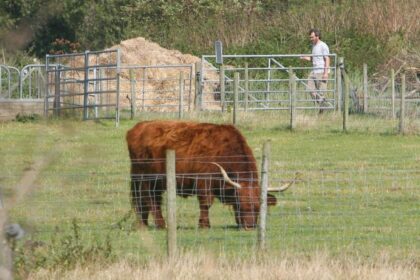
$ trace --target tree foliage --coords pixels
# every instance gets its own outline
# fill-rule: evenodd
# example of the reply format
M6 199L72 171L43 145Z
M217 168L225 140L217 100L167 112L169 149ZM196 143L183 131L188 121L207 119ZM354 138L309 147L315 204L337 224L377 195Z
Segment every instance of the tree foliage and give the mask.
M392 0L353 0L349 1L331 0L173 0L1 0L0 5L0 47L10 52L21 50L41 58L50 53L91 50L99 50L133 37L142 36L152 40L166 47L196 54L213 52L213 44L215 40L223 40L225 52L246 53L297 53L308 52L307 30L312 27L319 27L323 32L323 37L333 51L345 56L349 65L359 65L366 61L373 67L405 48L417 48L420 38L420 27L417 19L420 9L415 0L396 1Z

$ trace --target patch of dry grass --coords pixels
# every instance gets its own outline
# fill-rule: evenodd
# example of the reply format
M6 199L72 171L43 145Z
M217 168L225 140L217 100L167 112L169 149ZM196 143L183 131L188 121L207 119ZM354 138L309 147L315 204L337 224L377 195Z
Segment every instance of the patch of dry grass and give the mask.
M99 263L80 265L71 271L49 270L40 270L31 274L27 279L99 279L157 279L253 279L357 279L419 279L419 265L414 258L408 258L403 262L393 262L388 254L382 254L370 260L354 257L341 256L337 258L332 257L325 253L317 253L309 257L284 256L280 257L260 256L251 259L233 260L221 255L217 256L206 253L185 253L173 260L154 259L145 264L132 263L122 261L108 265Z

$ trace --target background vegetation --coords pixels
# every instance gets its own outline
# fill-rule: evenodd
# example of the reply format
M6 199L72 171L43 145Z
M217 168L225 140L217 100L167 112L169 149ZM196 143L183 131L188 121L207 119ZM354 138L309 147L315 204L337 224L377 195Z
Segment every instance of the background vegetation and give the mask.
M324 40L330 45L331 51L345 57L349 67L361 67L362 63L367 63L371 72L376 70L394 56L417 51L420 44L420 23L418 19L420 8L417 0L314 0L310 1L296 0L202 0L198 1L184 0L86 0L2 0L0 4L0 48L2 48L2 63L18 64L28 56L42 58L48 53L53 53L103 49L128 38L143 36L160 44L167 48L178 49L184 52L196 54L213 53L213 42L218 39L223 41L226 53L306 53L310 51L307 32L310 27L319 27L322 31Z

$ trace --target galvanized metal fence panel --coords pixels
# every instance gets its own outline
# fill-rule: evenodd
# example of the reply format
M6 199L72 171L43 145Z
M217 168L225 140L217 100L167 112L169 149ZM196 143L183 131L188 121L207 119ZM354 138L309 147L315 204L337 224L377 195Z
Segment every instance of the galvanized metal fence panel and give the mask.
M18 68L6 65L0 65L0 98L9 98L7 99L15 98L19 98L20 73L20 71Z
M66 115L83 118L85 120L89 119L108 118L115 118L117 125L119 120L120 55L119 49L113 50L70 54L56 55L46 55L47 90L45 101L45 113L47 116L52 114L57 116Z
M20 74L19 99L41 99L45 98L46 86L46 64L30 64L26 65L21 69Z
M336 90L336 54L329 55L331 61L329 69L328 86L326 90L310 90L308 85L310 81L309 75L313 68L309 62L301 62L299 57L312 55L297 54L295 55L223 55L224 63L223 67L215 67L215 55L206 55L202 56L201 82L202 86L201 108L206 109L214 109L218 104L221 109L233 106L233 75L236 71L240 73L240 81L238 101L241 110L289 110L290 106L289 73L291 71L297 75L296 109L318 109L335 110L337 101ZM321 103L318 99L321 95L326 99ZM311 96L311 92L317 97L315 98Z

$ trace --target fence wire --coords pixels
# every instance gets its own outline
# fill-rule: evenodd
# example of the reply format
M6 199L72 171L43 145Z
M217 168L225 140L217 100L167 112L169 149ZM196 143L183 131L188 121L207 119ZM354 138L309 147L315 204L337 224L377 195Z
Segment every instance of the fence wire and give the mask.
M420 169L415 166L367 165L356 169L348 167L329 169L320 163L311 165L295 164L287 167L278 159L273 159L269 176L271 186L279 186L293 179L297 171L302 174L296 184L283 193L271 193L277 198L277 205L269 208L266 239L269 252L282 250L302 252L324 249L335 251L350 250L362 252L392 248L398 250L420 250L418 236L420 221L420 208L418 202L420 198ZM43 172L38 180L36 191L11 210L10 220L21 224L28 233L27 238L47 244L72 235L75 223L80 236L87 238L83 242L108 242L116 255L142 257L164 253L166 246L166 231L157 228L151 212L148 218L148 227L142 227L131 206L130 189L130 177L127 162L107 163L106 170L100 171L89 162L84 172L77 172L54 170ZM251 254L257 246L257 230L240 230L236 222L234 204L245 199L224 182L220 174L213 173L177 174L178 191L177 206L177 239L179 248L196 250L201 247L236 254ZM196 194L200 192L197 187L201 181L205 187L216 186L213 191L218 197L208 211L211 228L203 229L199 227L200 209ZM154 195L154 189L164 182L165 174L148 174L133 178L148 186L147 195ZM2 190L13 184L14 175L1 177ZM250 183L258 179L258 174L238 174L232 177L246 177ZM162 193L162 216L166 220L166 193Z

